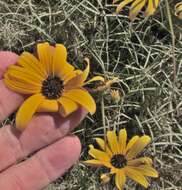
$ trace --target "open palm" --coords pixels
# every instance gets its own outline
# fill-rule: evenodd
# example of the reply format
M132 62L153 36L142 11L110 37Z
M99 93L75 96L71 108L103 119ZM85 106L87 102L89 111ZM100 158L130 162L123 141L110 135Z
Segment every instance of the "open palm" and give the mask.
M79 157L81 147L79 139L72 135L68 135L70 131L74 129L86 115L87 113L84 109L80 108L80 109L66 118L62 118L59 114L37 114L29 124L25 131L21 132L17 131L15 127L8 125L0 129L0 189L9 190L37 190L41 189L60 176L69 168L70 168ZM18 108L24 99L21 95L15 93L6 88L2 80L4 71L5 71L8 65L15 63L18 57L16 54L9 52L0 52L0 120L1 122Z

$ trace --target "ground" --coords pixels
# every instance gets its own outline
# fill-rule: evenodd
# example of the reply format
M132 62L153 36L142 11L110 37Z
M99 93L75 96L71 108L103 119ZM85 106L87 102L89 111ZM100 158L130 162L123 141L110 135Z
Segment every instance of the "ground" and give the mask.
M130 137L136 134L140 135L145 134L150 135L152 139L150 146L145 150L144 155L150 155L154 160L154 166L158 170L160 175L158 179L151 180L151 186L147 189L154 190L180 190L182 186L182 84L182 63L181 59L182 45L181 22L174 14L174 5L181 0L161 0L160 6L152 17L148 18L144 18L141 14L134 22L130 22L127 17L128 11L127 7L120 15L115 14L115 10L116 6L112 4L112 0L4 0L0 0L0 42L1 50L10 50L20 54L23 50L33 51L36 43L44 41L48 41L52 43L63 43L68 49L68 61L79 68L83 68L83 59L89 56L91 63L91 72L90 76L97 75L105 76L108 80L114 77L119 77L119 82L111 87L120 91L122 100L118 103L114 103L111 98L109 89L102 93L94 93L97 104L97 111L95 115L87 117L78 128L75 129L74 133L79 136L82 143L82 152L79 160L85 160L90 158L88 155L88 145L93 142L93 138L103 136L105 130L114 128L118 131L122 128L126 128ZM97 189L101 190L114 189L114 185L112 182L107 186L103 186L99 180L99 174L102 170L90 168L79 162L62 177L48 186L45 190L91 190ZM166 8L166 1L168 1L171 9L172 27L175 33L172 35ZM129 180L125 188L127 190L131 189L142 190L142 187ZM172 43L175 34L175 47Z

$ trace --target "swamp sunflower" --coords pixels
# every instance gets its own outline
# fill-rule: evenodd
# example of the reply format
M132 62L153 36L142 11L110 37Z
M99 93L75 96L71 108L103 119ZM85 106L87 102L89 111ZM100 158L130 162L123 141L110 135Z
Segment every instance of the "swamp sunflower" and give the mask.
M89 155L95 159L84 161L85 165L96 166L104 166L110 169L110 175L115 175L115 183L118 189L122 190L126 181L127 176L132 179L146 188L150 185L146 177L147 176L154 177L158 177L158 173L152 166L152 160L148 157L144 157L136 158L137 155L149 144L151 140L149 136L145 135L141 137L135 135L127 144L127 133L125 129L121 129L117 138L115 131L107 131L107 142L100 138L95 139L101 150L97 149L92 145L88 146L90 147L89 151Z
M77 70L71 65L67 61L67 51L63 44L58 44L54 47L50 46L49 43L41 43L37 45L37 57L27 52L23 52L19 57L16 64L10 66L4 76L4 81L8 88L18 93L28 95L28 97L23 103L19 109L16 116L16 127L21 130L23 130L31 119L35 112L58 112L64 117L77 110L79 106L82 106L92 114L96 111L96 105L94 100L91 96L86 89L83 88L84 85L90 82L98 80L104 81L103 77L95 76L90 81L85 82L88 76L90 68L89 61L86 57L87 66L85 71Z
M118 14L126 5L131 4L130 10L129 12L129 16L130 20L132 20L133 21L142 9L142 8L146 6L146 9L144 14L146 17L150 16L154 13L157 8L159 4L160 0L113 0L113 2L114 4L120 1L121 1L118 5L116 11Z

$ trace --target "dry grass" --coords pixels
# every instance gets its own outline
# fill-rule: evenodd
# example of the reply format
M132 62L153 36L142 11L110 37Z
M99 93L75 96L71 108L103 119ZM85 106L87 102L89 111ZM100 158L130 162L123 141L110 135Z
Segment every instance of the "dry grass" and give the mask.
M97 103L97 113L93 116L88 116L84 121L80 127L75 130L75 134L79 136L83 146L81 159L88 159L87 145L93 141L92 138L98 136L103 136L105 130L115 128L118 130L121 128L126 128L130 137L135 134L147 134L151 136L153 140L151 144L145 152L145 154L150 155L154 158L155 166L160 174L159 178L151 181L151 190L180 190L182 186L182 118L182 64L181 57L182 47L181 22L177 18L173 16L173 26L176 38L175 47L172 47L172 41L168 23L164 1L161 2L161 6L153 17L146 19L141 17L131 24L127 18L127 10L119 15L114 14L115 8L109 0L44 0L40 1L34 0L0 0L0 41L1 49L6 50L10 50L20 53L25 50L32 51L35 44L41 41L48 41L52 43L63 43L68 47L69 55L69 62L79 67L82 63L84 57L87 56L91 58L91 68L93 74L101 74L109 78L116 76L120 79L119 83L113 86L114 89L119 89L122 95L122 101L118 104L114 104L111 100L109 92L95 95ZM48 187L45 190L58 190L115 189L112 184L104 187L100 184L98 175L101 171L90 168L78 163L66 174ZM141 190L142 188L131 181L127 182L126 190L132 189ZM176 64L176 71L174 74L172 48L174 49ZM169 1L173 13L173 8L175 1ZM174 75L176 79L174 84Z

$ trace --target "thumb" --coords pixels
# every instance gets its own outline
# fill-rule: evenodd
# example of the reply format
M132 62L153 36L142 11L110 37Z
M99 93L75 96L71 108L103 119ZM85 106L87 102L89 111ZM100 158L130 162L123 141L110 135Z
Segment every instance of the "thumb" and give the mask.
M3 75L9 65L14 64L15 64L18 58L18 55L12 52L8 51L0 51L0 79L4 78L3 77Z

